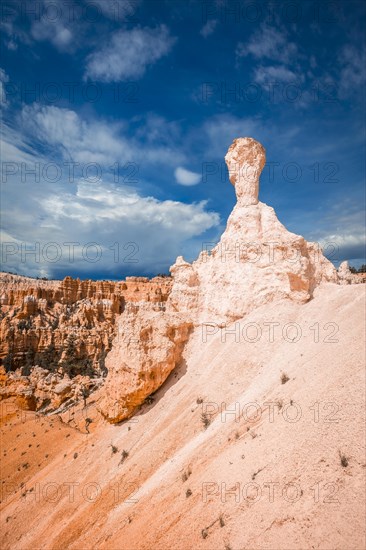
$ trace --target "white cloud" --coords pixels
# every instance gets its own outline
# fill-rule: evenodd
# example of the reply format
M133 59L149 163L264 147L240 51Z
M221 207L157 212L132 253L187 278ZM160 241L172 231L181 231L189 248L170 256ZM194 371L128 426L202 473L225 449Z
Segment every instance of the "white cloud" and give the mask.
M105 16L111 19L116 21L131 20L137 18L137 12L142 0L93 0L92 4L96 5ZM85 0L86 4L89 5L91 4L90 0Z
M364 88L366 79L366 50L364 46L357 47L348 43L342 49L339 56L339 60L341 68L339 81L340 87L340 93L343 98L360 92L364 92Z
M140 163L163 163L169 165L175 165L185 160L183 155L175 146L172 137L177 135L179 131L175 124L166 122L163 118L152 115L135 122L139 124L133 137L127 137L128 122L113 123L102 119L83 119L73 110L51 106L42 106L35 103L24 107L20 116L22 129L28 136L53 148L57 147L64 160L82 163L97 163L103 165L112 165L117 162L121 164L131 162Z
M30 33L33 39L37 41L48 41L61 51L70 51L78 31L78 25L70 17L69 12L65 4L62 0L42 0L37 7L42 15L39 19L36 18L32 19Z
M76 269L87 275L97 270L114 273L158 272L164 270L190 241L219 224L219 214L206 210L206 203L189 204L168 200L158 200L152 197L144 197L135 192L129 192L110 183L91 184L85 181L79 181L75 190L64 185L51 185L44 181L32 186L32 196L24 192L25 183L13 182L6 189L3 198L6 209L3 221L6 233L2 238L3 243L15 241L21 250L21 242L30 249L39 243L41 252L38 259L30 254L23 263L20 252L7 258L6 269L31 274L42 273L49 276L57 271L66 273ZM98 265L91 263L82 255L82 249L92 241L103 253ZM55 243L62 254L56 263L49 262L43 252L50 242ZM79 243L75 248L75 261L70 263L68 247L64 244L70 242ZM137 263L127 261L128 253L134 250ZM119 262L110 247L115 250L115 243L119 243Z
M218 22L218 20L214 19L209 19L200 31L200 34L205 38L206 38L214 32L217 26Z
M253 34L250 39L245 42L239 42L236 53L239 58L251 55L256 59L267 59L278 62L287 64L294 60L298 52L297 45L293 42L289 41L287 32L283 28L271 26L266 23L262 23L258 31Z
M178 183L185 186L192 186L197 185L200 181L202 176L198 173L193 172L181 167L178 167L175 171L175 176L177 183Z
M52 146L59 146L64 159L84 163L94 162L102 164L112 163L118 160L125 162L131 159L132 153L127 140L118 135L121 125L115 124L108 124L104 121L96 120L87 121L82 119L72 110L50 106L42 106L36 103L23 108L21 116L23 130L37 140Z
M276 66L259 66L255 68L254 75L254 80L259 84L267 84L277 82L298 82L299 80L303 81L303 76L297 74L283 65Z
M47 40L51 42L55 47L61 50L67 49L70 45L73 39L73 35L71 31L60 23L52 23L45 21L37 21L33 23L31 33L33 38L38 41L43 41Z
M63 169L61 178L53 182L42 173L42 168L46 162L54 162L63 167L63 159L81 162L99 159L110 163L114 154L131 155L137 150L141 158L158 159L165 146L127 139L123 134L124 127L97 120L86 121L71 110L34 105L23 107L22 124L15 125L25 130L25 135L3 123L1 148L4 161L15 163L17 170L14 175L9 174L1 189L3 210L3 243L15 243L16 252L7 258L3 268L30 275L61 276L77 271L86 277L99 272L104 276L121 277L126 274L162 272L183 252L195 258L201 248L200 236L209 230L215 231L220 222L219 214L208 210L205 201L189 204L171 200L160 200L152 196L145 196L134 184L115 183L110 172L104 170L99 181L93 182L85 177L77 177L72 183L68 178L68 171ZM103 255L96 264L83 257L83 246L94 241ZM21 163L32 169L37 163L41 165L41 178L37 181L32 174L22 181ZM56 262L49 261L43 251L51 241L57 245L50 249L50 255L57 247L61 255ZM163 119L151 116L149 126L163 131L167 124ZM29 249L39 246L40 255L28 254L22 262L21 244ZM74 262L70 262L68 242L76 242ZM115 242L120 250L117 262L115 253ZM61 152L61 161L56 160ZM143 179L142 184L151 184ZM37 153L36 146L43 153Z
M169 53L176 39L171 36L168 29L164 24L156 28L135 28L131 30L120 30L113 34L108 44L103 46L88 56L85 77L104 82L114 82L132 79L139 79L144 75L147 68Z

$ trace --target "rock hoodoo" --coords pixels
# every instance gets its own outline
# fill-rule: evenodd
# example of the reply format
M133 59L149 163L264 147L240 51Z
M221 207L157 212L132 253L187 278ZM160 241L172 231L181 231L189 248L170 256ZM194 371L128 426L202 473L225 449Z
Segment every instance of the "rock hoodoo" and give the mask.
M230 179L234 186L238 200L228 220L226 229L217 245L210 251L203 251L195 262L189 264L180 257L171 269L174 283L167 303L175 309L182 311L182 307L190 313L195 323L210 321L218 323L226 323L242 317L257 307L271 301L286 298L300 302L306 302L311 298L314 288L322 281L337 282L336 268L324 257L317 244L306 242L304 238L290 232L280 223L273 208L258 201L259 177L265 163L265 151L261 144L251 138L239 138L232 143L226 156Z
M259 186L259 177L265 165L265 150L263 146L252 138L240 138L235 140L229 149L225 157L225 160L228 168L230 181L234 185L238 202L243 205L250 205L258 203Z
M190 264L180 256L171 268L173 283L164 311L157 311L153 305L138 309L132 319L121 315L119 322L119 333L129 333L130 341L115 341L114 348L107 358L106 365L109 373L106 381L105 396L101 405L101 412L112 422L117 422L131 415L138 404L159 387L178 363L190 329L204 323L227 324L243 317L261 305L277 300L288 299L302 303L311 299L313 291L322 281L337 282L336 270L314 243L307 243L303 237L289 232L279 221L273 209L258 200L260 174L265 164L265 151L262 145L251 138L238 138L231 145L225 158L227 163L231 183L235 186L237 202L228 220L226 229L219 243L210 251L202 251L196 261Z

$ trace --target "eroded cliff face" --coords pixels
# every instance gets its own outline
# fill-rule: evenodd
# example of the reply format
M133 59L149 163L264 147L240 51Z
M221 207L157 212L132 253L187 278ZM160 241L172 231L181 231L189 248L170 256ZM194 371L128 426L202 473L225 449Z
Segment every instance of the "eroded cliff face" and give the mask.
M68 277L63 281L39 281L3 274L1 335L2 339L1 358L6 371L2 382L4 395L18 394L23 405L33 409L54 410L62 403L76 401L103 385L103 389L98 395L98 411L110 422L117 423L131 416L144 401L162 385L174 368L182 363L182 353L190 334L204 324L227 325L270 303L285 300L300 304L308 302L316 289L322 282L347 284L357 282L344 263L337 272L316 244L288 231L279 221L273 208L259 201L259 178L265 164L265 148L252 138L239 138L234 141L225 157L231 182L235 188L237 201L219 243L210 251L201 252L197 260L190 264L180 256L171 268L172 278L149 279L132 277L120 282L103 281L99 282L74 280Z
M174 283L167 305L182 311L182 305L195 323L210 322L219 324L229 322L242 317L261 305L283 298L303 303L311 299L314 290L322 281L337 282L337 274L335 268L323 255L316 243L308 243L303 237L290 232L279 221L273 208L258 200L259 178L265 163L265 151L261 144L250 138L241 138L234 141L225 157L231 181L235 187L237 202L228 220L226 229L217 245L210 251L202 252L197 260L189 265L181 256L171 268Z
M175 367L181 362L182 352L192 326L191 322L166 309L165 305L149 303L129 304L123 316L118 321L118 333L106 362L108 373L106 383L103 388L102 399L99 405L99 409L105 418L112 423L116 423L132 415L136 408L143 403L145 399L160 387Z
M210 252L202 252L197 260L191 264L179 257L171 269L173 280L172 288L163 311L159 312L138 308L132 317L120 317L119 329L130 334L131 342L115 343L106 361L108 372L101 408L102 414L112 422L118 422L130 416L149 394L156 390L180 361L180 353L191 329L205 323L214 323L222 326L241 318L262 305L285 299L304 304L311 299L315 288L322 282L338 282L337 274L334 267L314 244L306 242L304 238L288 231L279 221L273 209L258 200L260 174L265 164L265 151L262 145L251 138L240 138L235 140L229 149L226 158L231 183L235 186L237 202L228 220L226 229L217 246ZM168 338L169 328L173 328L175 338Z
M121 282L80 280L67 277L62 281L49 281L34 279L8 274L0 274L1 292L0 357L3 368L1 396L18 395L19 404L33 410L55 410L64 402L80 399L101 385L106 374L105 359L112 346L112 342L116 334L117 321L128 304L141 302L163 304L167 299L171 284L170 279L158 277L151 280L132 276Z

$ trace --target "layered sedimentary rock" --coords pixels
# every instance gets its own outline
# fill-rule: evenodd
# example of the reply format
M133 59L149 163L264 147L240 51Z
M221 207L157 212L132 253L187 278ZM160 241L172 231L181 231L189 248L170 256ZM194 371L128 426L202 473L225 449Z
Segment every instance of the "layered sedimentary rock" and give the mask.
M96 387L106 373L105 358L111 348L116 331L116 323L128 303L165 303L172 284L170 278L157 277L152 279L133 277L118 282L81 280L67 277L62 281L50 281L28 278L4 273L0 275L1 288L0 357L4 370L9 373L2 376L0 396L18 395L26 408L43 409L46 403L49 408L57 408L59 401L74 398L78 395L79 379L86 377L94 382L83 381L87 387ZM69 391L59 393L53 389L64 379L73 381Z
M13 372L5 372L4 368L0 366L0 399L6 399L14 396L19 407L26 410L37 411L44 413L57 411L61 406L68 407L79 402L86 402L87 397L103 384L103 378L97 378L84 375L78 375L72 378L64 375L58 372L54 372L35 366L30 371L28 376L22 375L20 369Z
M159 388L180 361L184 345L188 339L191 324L189 320L182 319L178 314L169 312L159 304L144 303L142 304L130 304L119 321L118 332L107 360L108 376L103 391L103 396L100 409L104 417L113 422L118 422L130 416L141 403L151 394Z
M19 394L19 399L30 408L57 408L61 402L80 398L80 388L86 388L87 392L103 385L98 406L101 414L111 422L118 422L132 415L138 406L162 385L172 371L182 360L182 351L191 331L202 324L226 325L249 314L258 307L280 300L304 303L310 300L316 287L323 282L347 284L358 282L346 263L342 264L338 272L322 253L318 245L290 232L281 224L272 208L259 201L259 178L265 164L265 151L262 145L251 138L239 138L234 141L225 157L231 182L235 188L237 201L219 243L211 250L201 252L197 260L190 264L180 255L171 269L172 278L155 278L129 277L121 282L80 280L66 277L63 282L36 280L2 274L1 319L0 332L2 341L0 356L6 371L23 368L2 377L3 395Z
M187 338L189 328L204 323L216 323L222 325L243 317L261 305L281 299L287 299L302 303L311 299L314 290L322 281L337 282L336 270L314 243L307 243L304 238L288 231L279 221L273 209L258 200L259 178L265 164L265 151L262 145L250 138L241 138L234 141L226 156L231 183L235 186L237 202L228 220L226 229L219 243L212 251L202 252L197 260L191 264L187 262L180 256L171 268L173 283L164 313L139 308L129 317L125 316L119 320L120 331L129 333L132 342L115 342L106 362L109 373L104 390L105 396L101 405L101 411L111 422L117 422L131 415L137 406L152 392L156 390L180 361L180 353Z

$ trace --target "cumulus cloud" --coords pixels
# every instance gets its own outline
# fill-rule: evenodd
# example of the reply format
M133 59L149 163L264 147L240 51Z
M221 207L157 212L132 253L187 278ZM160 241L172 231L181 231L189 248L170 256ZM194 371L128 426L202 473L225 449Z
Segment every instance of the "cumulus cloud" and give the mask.
M62 277L69 273L77 273L82 276L123 277L127 274L164 272L175 260L176 256L182 253L195 257L201 249L201 241L207 231L215 231L220 222L219 214L209 210L205 201L188 204L175 200L165 200L146 195L132 183L116 182L112 173L104 170L96 182L92 177L81 176L76 170L76 177L70 180L68 171L63 166L63 159L71 159L81 162L98 158L105 163L111 160L110 154L131 155L138 146L140 156L158 157L158 149L154 150L152 144L131 139L131 145L123 132L123 126L112 126L101 120L85 120L71 110L34 105L23 107L22 117L24 134L3 123L1 149L5 162L12 163L2 186L2 201L4 212L2 223L4 229L2 234L3 268L35 276ZM43 172L44 163L56 163L62 170L60 176L53 179L53 172ZM35 172L36 165L40 165L39 177L31 172L24 178L24 167ZM164 128L164 119L158 119L160 128ZM150 125L154 125L154 117L150 117ZM128 152L122 150L129 146Z
M182 167L178 167L175 171L175 178L177 182L178 183L184 186L192 186L197 185L200 181L202 176L198 173L193 172L186 169Z
M278 21L276 25L265 22L261 24L257 30L246 41L239 42L236 49L237 62L242 58L250 57L259 63L255 67L253 73L254 81L261 85L275 84L300 83L304 82L304 67L299 64L300 57L303 61L307 58L299 49L297 44L290 39L288 30Z
M136 19L138 14L138 9L141 3L141 0L93 0L92 4L98 7L104 15L109 18L113 20L117 20L121 21L130 20L130 21ZM90 5L90 0L85 0L86 4Z
M60 51L71 51L76 37L80 29L77 20L73 21L70 17L66 6L63 0L41 0L36 8L42 16L33 18L31 23L30 34L33 39L37 41L48 41Z
M298 52L297 45L289 40L286 30L282 28L272 26L267 23L262 23L259 29L245 42L239 42L237 46L236 53L239 58L251 55L256 59L265 59L287 64L294 60Z
M148 67L169 53L176 39L171 36L168 28L164 24L154 28L134 28L131 30L121 30L114 33L109 42L88 56L85 77L104 82L114 82L132 79L139 79L144 75Z
M70 45L74 36L70 30L59 23L55 23L51 24L47 21L37 21L33 23L31 33L33 38L38 41L42 41L47 40L51 42L55 47L61 50L67 49Z
M5 199L9 207L3 221L6 232L2 237L2 243L16 243L15 254L12 246L4 264L7 270L14 269L19 272L52 276L77 270L86 276L97 269L110 275L165 271L184 246L189 248L190 241L219 224L218 213L206 211L206 202L194 204L185 204L178 201L158 200L153 197L144 197L106 182L94 184L84 181L78 181L75 191L62 185L50 186L42 182L43 190L41 195L37 189L30 200L28 193L21 192L19 183L8 188L8 195ZM38 256L30 253L22 260L22 249L38 250ZM70 246L66 243L75 243L72 262L69 255ZM57 256L57 261L51 261L49 257ZM15 193L19 194L16 200L11 200Z

